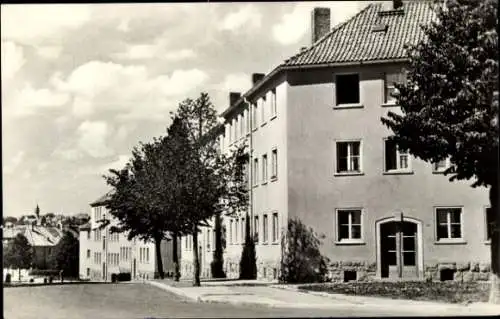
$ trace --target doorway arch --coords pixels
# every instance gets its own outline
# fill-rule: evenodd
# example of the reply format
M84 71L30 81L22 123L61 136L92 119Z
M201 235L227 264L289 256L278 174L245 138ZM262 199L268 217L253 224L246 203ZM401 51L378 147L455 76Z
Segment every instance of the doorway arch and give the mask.
M422 221L414 218L405 216L401 213L399 213L392 216L380 219L375 222L376 230L376 250L377 278L383 279L391 276L386 276L387 266L384 262L387 257L385 248L386 238L392 236L387 236L387 231L391 231L392 225L400 224L402 228L411 230L415 228L415 256L415 277L411 279L424 279L423 237L422 235L423 225ZM401 264L401 269L400 278L404 280L404 268L402 264L401 258L398 258L398 268ZM399 256L403 256L402 252L404 249L399 246L395 251ZM402 239L399 244L404 246ZM402 230L400 232L401 236L403 235Z

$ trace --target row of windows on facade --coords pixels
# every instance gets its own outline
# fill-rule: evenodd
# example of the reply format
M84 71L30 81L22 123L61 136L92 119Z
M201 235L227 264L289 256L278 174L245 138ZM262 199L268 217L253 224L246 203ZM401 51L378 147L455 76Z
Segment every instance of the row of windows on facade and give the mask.
M87 239L90 240L91 236L91 232L93 232L93 235L94 241L100 241L103 237L103 235L102 230L98 229L94 229L94 230L88 232L87 235ZM113 232L109 232L108 235L108 240L111 241L115 242L119 241L119 233Z
M252 180L253 185L257 185L259 182L266 183L268 180L268 154L263 154L261 158L261 171L259 171L259 158L254 158L253 163L254 167L253 168L253 182ZM271 176L270 178L272 182L277 179L278 173L278 153L275 147L271 152Z
M349 173L362 173L362 144L360 140L354 141L336 141L336 174ZM400 150L395 142L388 140L384 140L384 172L388 172L411 171L411 157L408 151L404 151ZM450 166L450 162L448 158L433 164L433 168L435 172L442 172Z
M436 241L459 240L463 240L463 213L461 207L449 207L445 208L435 208L436 224ZM337 242L362 241L363 227L362 209L336 209L336 220ZM490 240L493 229L493 211L489 208L485 209L486 240Z
M265 125L269 119L270 121L277 116L277 108L276 91L274 88L265 95L257 100L257 103L252 104L250 108L251 115L249 117L248 111L245 110L230 122L226 124L226 135L228 138L228 143L230 144L249 133L251 128L255 130L260 126Z
M94 220L97 221L98 221L105 217L105 214L103 214L103 208L102 206L98 206L94 208Z
M246 236L246 230L245 217L233 218L229 219L229 229L226 233L226 237L229 245L238 244L244 244ZM254 237L256 244L262 243L266 245L269 241L269 227L268 214L262 214L262 238L260 238L259 228L260 230L259 216L254 216ZM272 243L277 243L279 239L279 222L278 213L272 213L271 240ZM206 229L204 241L206 244L206 250L211 251L215 250L216 234L215 230L211 229ZM184 249L190 252L193 248L192 235L183 237L184 245Z
M357 105L361 104L360 93L360 79L359 74L354 73L350 74L337 74L335 77L335 88L336 104L337 106L348 105ZM395 95L398 93L395 84L404 82L406 77L404 71L400 72L388 73L384 73L384 103L390 105L395 105L396 101Z
M125 262L130 261L132 254L132 247L120 247L120 253L108 253L108 263L117 265L120 260ZM139 250L139 263L149 263L149 247L141 247ZM94 252L94 263L99 264L101 261L101 252ZM91 258L91 251L89 248L87 251L87 258Z

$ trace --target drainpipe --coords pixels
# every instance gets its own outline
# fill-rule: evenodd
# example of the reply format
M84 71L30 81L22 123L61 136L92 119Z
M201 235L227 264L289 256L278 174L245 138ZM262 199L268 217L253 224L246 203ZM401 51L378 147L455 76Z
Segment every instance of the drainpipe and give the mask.
M254 231L253 203L253 173L254 175L253 168L253 112L252 105L244 95L242 100L247 104L248 108L248 116L250 117L249 138L249 164L248 162L249 169L249 190L250 190L249 194L250 226L250 232L253 238L255 236Z

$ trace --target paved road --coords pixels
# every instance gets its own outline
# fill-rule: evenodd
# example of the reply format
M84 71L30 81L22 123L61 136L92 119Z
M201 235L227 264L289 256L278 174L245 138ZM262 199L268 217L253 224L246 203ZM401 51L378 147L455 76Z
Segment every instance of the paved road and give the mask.
M170 317L179 318L193 317L198 318L248 318L271 317L327 317L366 316L402 316L411 314L394 311L390 314L371 311L369 309L353 310L348 308L339 310L303 309L284 309L261 307L237 306L226 304L209 304L188 302L170 293L148 285L137 283L135 284L84 284L74 285L4 288L4 318L9 319L34 318L67 318L71 319L90 318L166 318Z

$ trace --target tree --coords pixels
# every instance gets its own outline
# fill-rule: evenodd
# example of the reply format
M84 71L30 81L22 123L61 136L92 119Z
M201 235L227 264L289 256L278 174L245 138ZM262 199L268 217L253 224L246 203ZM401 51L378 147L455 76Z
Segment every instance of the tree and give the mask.
M250 221L247 213L247 217L245 220L245 242L240 262L240 279L256 279L257 275L256 256L255 246L255 242L250 230Z
M105 176L106 181L113 189L105 205L118 220L120 224L110 230L114 232L127 232L129 240L137 237L146 241L154 240L160 278L165 278L161 256L161 241L172 239L174 246L174 261L176 269L175 276L178 280L179 270L177 251L177 237L185 233L185 221L179 200L181 196L181 182L179 178L182 174L181 166L188 162L191 152L185 150L191 147L187 140L186 129L180 120L174 118L173 122L167 133L167 137L156 138L150 143L141 143L139 147L134 148L130 162L120 171L110 170L111 176ZM168 234L172 235L171 239Z
M177 116L185 123L189 133L189 140L192 147L188 149L191 153L180 172L184 172L184 176L179 180L182 186L182 205L186 222L190 225L193 242L193 259L194 267L193 286L200 286L200 270L198 250L198 234L201 226L208 225L208 220L224 211L234 203L235 196L230 195L229 183L232 175L229 169L232 159L221 154L216 138L221 127L218 123L217 114L207 93L202 93L196 100L186 99L179 105ZM216 233L216 238L221 238L220 234ZM221 229L216 227L216 231ZM220 245L216 242L216 247Z
M58 244L54 247L54 251L50 257L50 264L53 269L63 270L64 274L68 276L74 277L78 277L79 261L79 242L69 231L65 231L61 239Z
M5 225L5 223L9 222L13 224L14 226L18 221L19 220L15 217L9 216L5 216L7 217L3 218L3 225Z
M286 232L281 240L281 257L279 281L283 283L298 283L321 282L326 282L328 258L324 257L320 252L319 247L324 236L320 236L314 232L312 228L306 226L298 219L289 219Z
M21 234L17 234L12 241L8 245L4 254L4 266L11 268L18 268L19 272L19 279L20 277L20 269L27 269L31 266L33 259L33 250L26 237Z
M494 229L491 240L491 251L492 287L489 302L500 303L500 238L499 234L500 214L498 202L498 141L498 67L497 0L474 1L470 0L447 0L445 5L437 6L435 22L423 27L425 38L415 45L408 47L408 58L407 79L404 83L396 84L399 93L396 97L401 108L401 115L390 111L387 118L382 118L382 122L392 130L394 134L390 139L397 143L400 148L425 161L436 162L449 158L452 166L444 172L450 176L450 181L461 180L473 180L472 187L489 187L491 208L494 212Z

